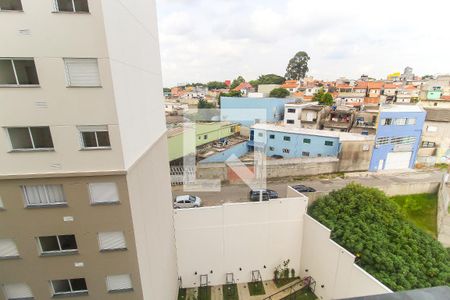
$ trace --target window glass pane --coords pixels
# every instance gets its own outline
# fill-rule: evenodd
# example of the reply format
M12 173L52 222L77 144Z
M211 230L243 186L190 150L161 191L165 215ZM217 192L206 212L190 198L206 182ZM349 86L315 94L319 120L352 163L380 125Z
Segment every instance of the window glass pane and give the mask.
M71 292L70 286L68 280L53 280L52 283L55 294L62 293L66 293Z
M31 149L33 148L31 140L29 133L28 128L9 128L8 131L12 146L13 149Z
M30 128L35 148L53 148L53 144L51 135L49 127L32 127Z
M44 205L48 203L46 190L44 186L42 185L38 185L40 186L23 186L23 190L27 204L32 205Z
M11 60L0 60L0 85L13 84L17 84Z
M66 11L73 12L74 10L72 0L57 0L58 8L59 11Z
M89 12L88 3L88 1L86 0L74 0L75 6L75 11L80 12Z
M87 148L97 147L97 144L95 136L95 132L82 132L83 145L86 149Z
M62 185L46 185L47 195L48 200L49 204L60 203L64 203L66 202L64 196L63 189Z
M74 235L61 235L59 236L58 236L61 248L61 250L75 250L77 249L77 245L76 240Z
M303 139L303 142L307 144L310 144L311 142L311 140L309 139Z
M44 252L55 251L60 251L60 250L56 236L47 236L45 237L39 237L39 239L42 251Z
M35 65L34 60L15 60L13 61L16 71L19 82L19 84L24 85L40 84L39 83L37 73Z
M21 0L0 0L0 10L17 10L21 11L22 9L22 7Z
M86 291L87 289L87 287L86 282L84 278L80 278L76 279L71 279L70 281L72 288L73 291Z
M107 131L101 131L99 132L95 132L97 133L98 145L100 147L109 147L110 145L109 135Z

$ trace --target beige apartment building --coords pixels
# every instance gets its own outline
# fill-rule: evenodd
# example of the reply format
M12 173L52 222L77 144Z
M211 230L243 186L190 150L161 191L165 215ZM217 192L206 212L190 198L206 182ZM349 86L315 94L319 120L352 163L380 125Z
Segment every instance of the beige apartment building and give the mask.
M0 0L0 155L0 299L50 299L67 296L76 299L176 299L178 280L164 116L159 47L155 3L149 0Z

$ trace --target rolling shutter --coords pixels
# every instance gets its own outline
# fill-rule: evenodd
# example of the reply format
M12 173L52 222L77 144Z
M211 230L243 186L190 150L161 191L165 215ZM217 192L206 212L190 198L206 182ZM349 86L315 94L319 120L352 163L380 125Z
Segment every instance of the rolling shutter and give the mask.
M101 85L97 59L81 58L83 59L64 59L65 66L66 70L66 78L68 86L81 87L95 87Z
M132 289L131 275L127 274L122 274L124 275L117 275L107 276L107 287L108 291L115 291L128 290Z
M18 257L19 255L19 253L16 245L12 239L0 239L0 257L6 258L11 257Z
M125 238L123 232L100 232L102 233L98 233L100 250L111 250L122 249L126 249L126 245Z
M34 299L33 296L32 292L30 288L27 284L21 283L17 283L19 284L7 284L3 286L3 288L5 295L6 299L10 300L15 299Z
M91 203L105 203L118 202L119 198L117 188L115 183L113 182L106 182L104 183L90 183L89 186L90 195Z

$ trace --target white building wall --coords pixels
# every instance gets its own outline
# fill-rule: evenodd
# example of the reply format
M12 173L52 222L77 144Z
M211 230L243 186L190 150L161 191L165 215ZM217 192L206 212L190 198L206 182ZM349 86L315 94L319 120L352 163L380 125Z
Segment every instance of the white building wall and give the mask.
M252 281L251 270L260 270L263 280L273 279L273 270L286 259L291 259L290 267L295 269L298 275L300 264L300 253L302 237L302 225L307 205L307 198L296 193L297 198L279 199L263 202L232 203L221 206L195 209L181 209L175 211L175 226L178 263L178 272L182 279L183 287L194 287L200 285L200 275L207 274L210 285L217 285L226 283L226 273L233 273L236 283Z
M306 214L304 218L303 238L301 254L301 268L300 273L301 277L311 276L316 282L315 294L322 299L327 300L379 294L393 292L369 274L353 263L356 257L330 239L330 230Z

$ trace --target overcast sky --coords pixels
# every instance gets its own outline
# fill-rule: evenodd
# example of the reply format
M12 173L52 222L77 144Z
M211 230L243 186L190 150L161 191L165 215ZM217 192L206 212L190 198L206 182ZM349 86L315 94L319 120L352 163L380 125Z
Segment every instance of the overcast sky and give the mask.
M389 73L403 70L405 66L411 66L417 75L450 73L450 1L387 1L383 0L371 1L346 0L342 1L264 0L156 0L158 11L163 80L166 87L185 82L202 82L232 79L242 74L246 80L256 79L259 74L275 73L284 76L287 62L298 51L306 51L311 58L309 74L320 79L333 80L339 77L358 78L363 73L376 78L384 78Z

